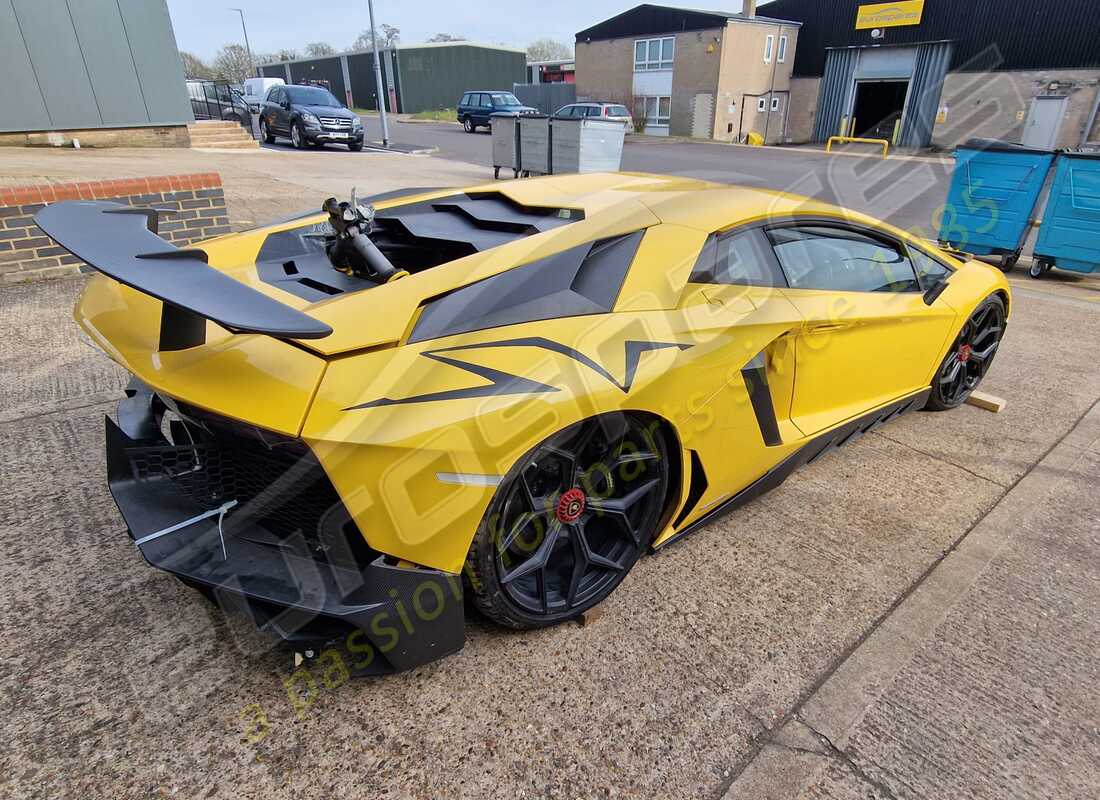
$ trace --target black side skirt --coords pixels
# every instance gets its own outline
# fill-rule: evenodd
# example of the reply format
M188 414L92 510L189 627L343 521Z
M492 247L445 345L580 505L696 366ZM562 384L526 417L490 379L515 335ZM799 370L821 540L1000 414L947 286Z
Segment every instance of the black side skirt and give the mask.
M848 443L884 423L908 411L923 408L931 389L926 389L921 392L890 404L866 415L857 418L808 442L762 476L727 500L684 528L655 549L659 549L682 538L780 485L793 472L800 466L813 462L830 450Z

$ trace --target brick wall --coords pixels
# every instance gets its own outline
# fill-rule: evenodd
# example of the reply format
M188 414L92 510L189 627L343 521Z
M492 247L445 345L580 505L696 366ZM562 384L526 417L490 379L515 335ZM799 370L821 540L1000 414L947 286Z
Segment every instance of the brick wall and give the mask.
M34 214L48 204L65 200L109 200L133 206L149 207L168 212L161 215L159 229L161 237L179 247L230 232L220 176L216 173L193 174L87 182L11 187L0 187L0 284L20 283L39 279L59 277L77 272L83 263L59 246L42 232L33 221Z
M141 126L143 127L89 129L54 131L0 133L0 146L39 146L70 147L76 138L83 147L190 147L190 138L187 126Z

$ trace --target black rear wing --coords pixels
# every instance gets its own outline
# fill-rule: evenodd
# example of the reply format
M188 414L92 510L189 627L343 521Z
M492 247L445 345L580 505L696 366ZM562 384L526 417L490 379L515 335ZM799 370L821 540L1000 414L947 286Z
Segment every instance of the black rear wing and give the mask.
M34 216L38 226L61 246L97 270L127 286L163 301L159 350L178 350L203 344L207 319L235 333L258 333L278 338L301 339L324 338L333 332L329 326L246 285L207 265L207 254L201 250L176 248L157 235L157 212L107 201L66 201L47 206Z

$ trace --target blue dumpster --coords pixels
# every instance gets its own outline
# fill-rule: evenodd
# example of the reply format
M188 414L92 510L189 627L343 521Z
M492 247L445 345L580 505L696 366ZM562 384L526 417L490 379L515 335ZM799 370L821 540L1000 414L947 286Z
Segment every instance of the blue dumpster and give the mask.
M1084 273L1100 272L1100 152L1069 152L1060 155L1049 197L1034 250L1034 260L1030 275L1037 278L1052 267Z
M1016 263L1028 232L1031 216L1053 160L1053 153L995 140L971 139L955 151L956 164L940 225L939 240L951 248L979 255L1002 255L1001 268L1007 271Z

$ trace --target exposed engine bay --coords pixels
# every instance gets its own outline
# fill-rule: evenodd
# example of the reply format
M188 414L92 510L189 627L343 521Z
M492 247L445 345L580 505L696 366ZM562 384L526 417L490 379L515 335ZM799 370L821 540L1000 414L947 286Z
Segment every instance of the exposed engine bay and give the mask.
M350 202L328 198L322 208L329 216L328 221L268 235L259 252L256 267L262 280L310 301L363 290L516 240L585 218L579 209L522 206L498 192L459 194L375 211L371 205L358 202L353 192Z

